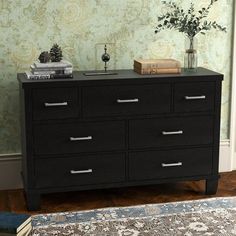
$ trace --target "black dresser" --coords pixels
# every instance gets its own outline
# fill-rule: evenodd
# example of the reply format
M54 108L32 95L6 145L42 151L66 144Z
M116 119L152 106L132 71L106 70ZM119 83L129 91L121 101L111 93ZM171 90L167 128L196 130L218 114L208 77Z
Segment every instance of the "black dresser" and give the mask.
M74 72L74 79L28 80L24 74L18 74L20 87L22 138L22 169L24 186L29 210L37 210L40 206L40 195L45 193L116 187L153 184L168 182L206 179L206 194L213 194L217 192L218 178L220 117L221 97L221 86L223 75L200 67L197 72L168 75L140 75L130 70L116 70L117 75L94 76L85 76L83 72Z

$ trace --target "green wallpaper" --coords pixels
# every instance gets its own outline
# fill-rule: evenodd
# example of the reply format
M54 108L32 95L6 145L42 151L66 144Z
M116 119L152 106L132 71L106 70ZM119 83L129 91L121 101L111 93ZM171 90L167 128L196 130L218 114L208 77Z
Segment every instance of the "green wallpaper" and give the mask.
M132 68L133 58L175 58L183 62L184 38L182 34L175 31L166 31L154 35L154 29L158 15L165 10L160 0L42 0L0 0L0 127L0 153L7 153L20 152L19 104L18 93L18 85L15 73L25 71L38 56L41 51L49 49L54 42L61 45L65 58L73 62L76 69L99 69L104 66L100 61L100 56L103 51L103 46L106 42L112 59L109 65L111 69L118 68ZM223 89L221 138L225 140L228 136L229 102L230 86L231 43L232 33L233 0L219 0L212 10L211 18L226 26L228 30L227 34L215 31L209 32L207 36L198 37L199 65L224 73L225 77ZM199 7L208 4L210 0L195 1ZM191 2L187 0L175 0L187 6Z

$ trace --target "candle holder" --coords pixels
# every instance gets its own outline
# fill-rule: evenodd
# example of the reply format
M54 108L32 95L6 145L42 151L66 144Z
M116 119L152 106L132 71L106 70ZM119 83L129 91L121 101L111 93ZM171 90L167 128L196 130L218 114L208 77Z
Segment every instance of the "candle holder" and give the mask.
M107 68L107 62L109 62L110 58L110 56L107 52L107 48L106 43L104 49L105 52L101 57L102 60L105 64L104 68L105 70L106 73L107 71L108 66Z
M83 74L86 76L92 76L107 75L116 75L119 73L113 72L108 72L107 68L108 69L107 63L110 61L110 56L107 52L107 46L105 43L104 52L101 57L102 61L105 63L104 68L104 72L87 72Z

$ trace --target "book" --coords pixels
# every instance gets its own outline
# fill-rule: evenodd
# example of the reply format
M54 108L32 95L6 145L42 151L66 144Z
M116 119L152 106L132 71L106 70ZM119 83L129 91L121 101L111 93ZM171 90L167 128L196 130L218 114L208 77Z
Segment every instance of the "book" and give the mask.
M69 79L73 78L73 74L52 74L51 76L50 74L50 79Z
M149 74L177 74L181 73L181 68L145 68L141 69L141 68L134 67L134 71L140 74L144 74L142 75Z
M30 222L29 224L28 224L21 230L17 233L6 233L0 232L0 236L25 236L29 235L32 229L32 226Z
M46 71L35 71L31 70L30 72L35 75L41 75L50 74L48 75L54 74L58 74L62 75L63 74L67 75L68 74L72 74L72 71L70 70L58 70L48 71L50 70Z
M180 62L174 59L137 59L139 60L134 60L134 67L143 69L148 68L158 68L162 69L171 68L180 68L181 66Z
M33 65L31 65L30 68L32 73L35 74L72 74L73 70L73 67L59 68L60 67L56 68L57 67L51 68L52 67L44 68L37 68Z
M6 233L0 232L0 236L28 236L30 233L32 229L32 225L30 223L24 227L21 231L18 231L20 232L16 234L14 233Z
M29 235L32 230L32 224L30 223L24 227L20 232L19 230L19 234L18 232L16 236L25 236Z
M40 80L43 79L50 79L50 74L45 73L45 74L40 75L36 75L31 72L28 71L26 72L25 73L27 77L27 79L37 80L40 79Z
M8 212L0 212L0 235L6 234L15 235L19 235L17 236L23 235L32 228L31 223L31 216L27 214L20 214Z
M63 69L66 68L72 68L73 66L70 62L63 60L59 62L52 62L46 63L34 62L34 64L33 64L35 68L44 69L48 69L48 68L52 69L59 68Z
M27 77L27 79L36 80L40 80L55 79L68 79L73 78L73 74L72 73L68 74L51 74L47 73L41 74L34 74L31 72L28 71L26 72L25 73Z
M59 74L64 74L64 71L35 71L31 70L30 72L34 75L42 75L49 74L49 75L58 73Z

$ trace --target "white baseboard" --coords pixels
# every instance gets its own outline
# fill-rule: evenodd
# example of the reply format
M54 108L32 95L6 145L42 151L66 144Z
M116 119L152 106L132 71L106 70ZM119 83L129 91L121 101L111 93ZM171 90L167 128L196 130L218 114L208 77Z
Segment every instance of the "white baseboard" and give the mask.
M21 156L20 152L15 154L0 154L0 190L14 189L18 189L22 188L22 184L21 171ZM228 140L222 140L220 146L220 152L219 171L222 172L227 172L232 170L232 162L230 156L230 141ZM235 163L234 167L236 167L236 161Z
M219 172L227 172L232 171L232 164L230 152L230 140L221 140L220 145L219 163Z
M236 170L236 152L233 152L232 155L232 170Z

